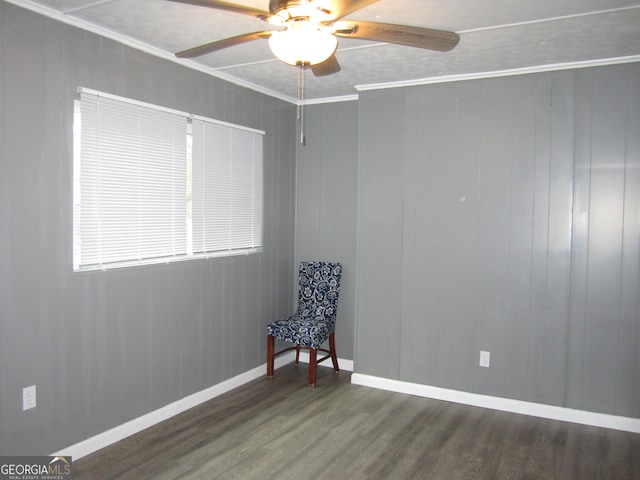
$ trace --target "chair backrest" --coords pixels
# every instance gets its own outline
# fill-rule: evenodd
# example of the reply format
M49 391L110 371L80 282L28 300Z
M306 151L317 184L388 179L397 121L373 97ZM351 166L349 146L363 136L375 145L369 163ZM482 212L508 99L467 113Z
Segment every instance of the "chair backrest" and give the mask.
M331 322L335 324L341 276L341 263L321 262L315 262L300 262L299 270L298 309L296 314L317 319L323 319Z

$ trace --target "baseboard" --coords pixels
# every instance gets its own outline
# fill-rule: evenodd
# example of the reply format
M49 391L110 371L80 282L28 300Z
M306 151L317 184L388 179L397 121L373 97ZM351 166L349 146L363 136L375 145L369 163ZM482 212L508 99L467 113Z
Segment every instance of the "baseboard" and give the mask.
M340 370L348 371L353 372L353 360L338 358L338 363ZM299 361L305 363L309 364L309 356L308 351L301 350L299 358ZM332 368L330 360L328 360L319 365Z
M132 420L71 446L51 454L51 456L72 456L74 460L81 458L161 422L245 384L266 374L266 363L260 366L227 380L201 391L188 396L154 411ZM289 353L275 359L275 369L294 361L294 353Z
M353 384L440 400L520 414L587 425L636 433L640 433L640 419L611 415L517 400L459 391L395 380L355 373L353 373L351 379Z

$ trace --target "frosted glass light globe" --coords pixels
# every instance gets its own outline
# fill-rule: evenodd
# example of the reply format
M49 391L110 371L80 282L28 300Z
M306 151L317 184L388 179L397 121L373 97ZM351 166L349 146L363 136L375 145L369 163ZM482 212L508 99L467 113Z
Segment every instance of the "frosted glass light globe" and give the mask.
M300 63L312 65L321 63L330 57L335 51L337 47L337 38L330 33L320 30L316 26L304 21L295 22L288 26L287 30L279 32L274 32L269 39L269 45L275 56L285 63L292 65L296 65Z

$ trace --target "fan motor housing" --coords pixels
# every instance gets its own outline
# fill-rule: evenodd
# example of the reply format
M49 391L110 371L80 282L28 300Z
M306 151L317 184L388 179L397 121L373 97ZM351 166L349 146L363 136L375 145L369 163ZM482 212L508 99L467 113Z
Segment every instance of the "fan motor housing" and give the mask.
M287 13L288 18L298 18L298 15L292 12L300 11L304 9L309 10L310 8L324 14L329 14L330 12L323 8L311 6L309 0L270 0L269 5L269 13L272 15L277 15L281 17L285 17L281 13Z

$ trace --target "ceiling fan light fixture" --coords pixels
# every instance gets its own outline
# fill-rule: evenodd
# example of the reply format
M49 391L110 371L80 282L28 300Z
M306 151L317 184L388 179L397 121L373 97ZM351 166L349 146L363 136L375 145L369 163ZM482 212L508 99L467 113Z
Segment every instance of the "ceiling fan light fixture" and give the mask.
M321 6L316 6L312 0L270 0L270 8L271 16L269 22L281 24L289 21L293 21L305 19L317 23L324 21L330 21L332 18L331 11Z
M330 33L319 29L317 26L305 21L290 23L286 31L274 32L269 39L269 46L276 57L285 63L292 65L302 64L315 65L323 62L333 55L337 48L337 38Z

